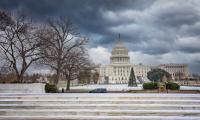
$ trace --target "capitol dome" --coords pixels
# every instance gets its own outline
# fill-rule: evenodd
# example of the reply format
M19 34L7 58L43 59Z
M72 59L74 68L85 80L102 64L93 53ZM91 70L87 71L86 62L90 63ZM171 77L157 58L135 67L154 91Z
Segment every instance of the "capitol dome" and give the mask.
M113 48L111 57L110 58L111 63L114 64L118 64L123 63L121 64L128 63L129 63L130 59L130 58L128 54L128 50L124 45L122 42L121 37L120 39L120 34L119 37L114 48Z

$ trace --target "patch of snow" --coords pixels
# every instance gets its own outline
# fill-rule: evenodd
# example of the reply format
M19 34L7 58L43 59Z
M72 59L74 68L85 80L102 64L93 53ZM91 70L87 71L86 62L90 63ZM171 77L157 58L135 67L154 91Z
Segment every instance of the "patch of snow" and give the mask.
M183 90L200 90L200 87L192 86L181 86L180 89Z
M90 85L78 86L74 86L70 88L73 89L80 89L91 90L99 88L105 88L109 91L120 91L135 90L142 90L142 84L140 84L136 87L130 87L126 84L97 84L95 85Z
M76 86L72 86L71 89L78 89L87 90L91 90L99 88L105 88L109 91L120 91L135 90L142 90L143 88L142 89L142 84L138 84L138 86L136 87L128 87L128 85L126 84L96 84L94 85L90 85ZM192 86L182 86L181 85L180 90L200 90L200 87Z

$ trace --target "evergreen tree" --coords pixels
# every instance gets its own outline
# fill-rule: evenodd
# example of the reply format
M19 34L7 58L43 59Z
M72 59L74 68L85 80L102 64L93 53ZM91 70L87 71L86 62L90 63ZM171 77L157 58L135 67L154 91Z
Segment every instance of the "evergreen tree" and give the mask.
M131 68L131 70L129 78L128 86L133 87L133 86L137 86L136 79L135 77L133 68Z

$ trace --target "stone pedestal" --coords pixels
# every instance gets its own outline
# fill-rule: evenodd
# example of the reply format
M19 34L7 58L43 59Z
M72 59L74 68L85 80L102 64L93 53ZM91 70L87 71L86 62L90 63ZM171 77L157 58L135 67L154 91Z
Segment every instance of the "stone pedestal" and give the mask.
M158 88L158 92L160 93L167 92L166 85L165 83L159 83Z

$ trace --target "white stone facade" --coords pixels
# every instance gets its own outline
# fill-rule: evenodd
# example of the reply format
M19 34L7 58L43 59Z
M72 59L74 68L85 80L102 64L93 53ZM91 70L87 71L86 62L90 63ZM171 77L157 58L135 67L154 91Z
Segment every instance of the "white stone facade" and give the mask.
M132 67L134 68L134 72L137 80L142 79L147 79L147 72L150 71L150 67L149 66L141 65L134 65L130 63L130 58L128 54L128 50L123 44L119 38L118 42L117 43L113 49L112 52L112 54L110 58L110 63L109 65L101 66L99 70L100 76L99 84L100 83L106 83L117 84L121 84L128 83L129 78L130 74L130 71Z
M171 74L173 80L179 80L183 79L188 78L189 74L188 65L186 64L163 64L159 65L159 68L164 70Z
M140 65L135 65L133 66L135 75L137 80L139 80L137 81L141 83L145 82L149 82L148 77L147 79L147 74L150 70L151 72L151 66L147 65L146 65L138 64Z

